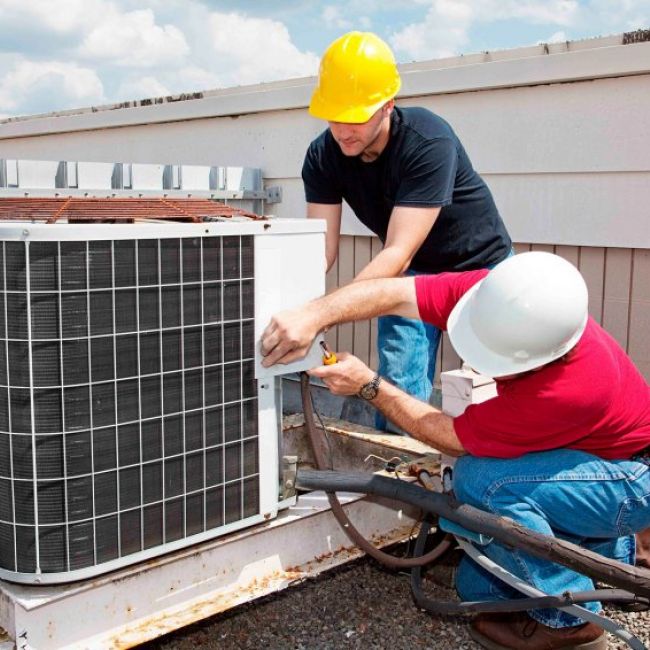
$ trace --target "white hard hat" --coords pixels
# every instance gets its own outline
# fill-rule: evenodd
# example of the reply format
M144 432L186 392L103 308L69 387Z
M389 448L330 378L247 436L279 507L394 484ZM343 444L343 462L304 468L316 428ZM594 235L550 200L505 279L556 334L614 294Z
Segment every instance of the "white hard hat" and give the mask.
M448 331L452 345L463 360L479 373L492 377L499 377L523 372L537 368L562 356L575 346L584 331L588 316L588 296L585 282L577 269L561 257L546 252L529 252L509 257L492 270L483 280L472 287L455 306L448 319Z

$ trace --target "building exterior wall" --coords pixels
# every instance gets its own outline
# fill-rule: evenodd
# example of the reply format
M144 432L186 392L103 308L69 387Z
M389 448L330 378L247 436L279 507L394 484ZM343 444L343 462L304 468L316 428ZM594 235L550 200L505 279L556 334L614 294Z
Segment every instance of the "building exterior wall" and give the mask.
M553 250L571 260L585 275L590 291L590 312L621 343L650 381L650 204L650 111L646 110L650 89L650 43L624 44L621 36L582 42L535 47L402 66L403 87L398 104L426 106L448 120L459 135L473 163L490 186L518 250L534 249ZM262 168L266 184L282 186L283 201L270 207L280 217L304 216L304 199L300 174L305 148L325 125L306 114L313 78L207 93L198 99L126 108L87 110L0 123L0 158L11 158L245 166ZM328 287L349 281L379 249L378 241L345 208L339 261L328 277ZM350 349L375 366L374 322L342 326L327 334L335 348ZM446 370L458 363L445 340L439 367Z

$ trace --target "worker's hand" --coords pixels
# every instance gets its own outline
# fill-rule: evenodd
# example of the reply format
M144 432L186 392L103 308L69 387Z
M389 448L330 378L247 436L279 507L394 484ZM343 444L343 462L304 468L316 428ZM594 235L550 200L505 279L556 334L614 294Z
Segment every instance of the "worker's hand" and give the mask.
M306 355L313 341L317 335L320 327L317 316L312 308L307 305L298 309L280 312L272 317L271 321L264 331L261 338L261 352L263 356L262 365L268 367L277 363L287 364L302 358Z
M309 371L309 375L321 378L325 384L334 395L356 395L363 385L371 381L376 374L369 368L358 358L348 353L344 352L342 353L337 353L338 363L331 365L325 365L317 367Z

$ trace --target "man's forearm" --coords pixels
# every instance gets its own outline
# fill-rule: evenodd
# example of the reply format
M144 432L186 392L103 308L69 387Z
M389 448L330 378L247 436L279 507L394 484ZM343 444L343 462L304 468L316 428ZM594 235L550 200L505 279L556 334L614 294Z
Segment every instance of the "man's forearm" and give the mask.
M320 330L338 323L369 319L377 316L391 314L407 316L413 318L418 317L414 278L383 278L361 282L354 282L308 304L308 308L316 314L320 325Z
M377 393L370 403L381 411L386 417L415 438L447 454L457 456L466 453L454 430L453 419L432 406L413 397L383 379ZM334 395L357 395L361 388L372 380L374 372L358 358L346 352L341 352L338 363L316 367L309 371L310 375L320 378Z
M371 403L384 414L386 418L395 424L413 437L438 450L452 456L460 456L466 453L454 430L453 419L427 403L421 401L405 393L388 382L383 380L380 385L380 390Z
M407 268L410 262L410 257L397 247L386 247L379 253L355 276L354 281L369 280L367 279L397 277L402 275Z

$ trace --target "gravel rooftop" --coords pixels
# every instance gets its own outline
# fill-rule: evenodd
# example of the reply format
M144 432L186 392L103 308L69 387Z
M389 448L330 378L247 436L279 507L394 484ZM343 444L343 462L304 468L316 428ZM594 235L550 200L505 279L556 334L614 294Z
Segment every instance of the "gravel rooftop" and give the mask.
M281 650L328 650L332 648L411 650L421 648L460 650L473 650L481 647L468 637L468 618L438 618L417 609L412 602L408 574L388 570L369 559L364 557L301 584L228 611L143 646L147 650L187 650L194 648L228 650L271 648ZM430 596L441 599L456 599L455 592L450 588L454 556L433 568L426 577L425 588ZM628 613L608 607L608 615L624 624L643 642L650 647L650 612ZM614 650L629 648L625 643L609 634L609 649Z

